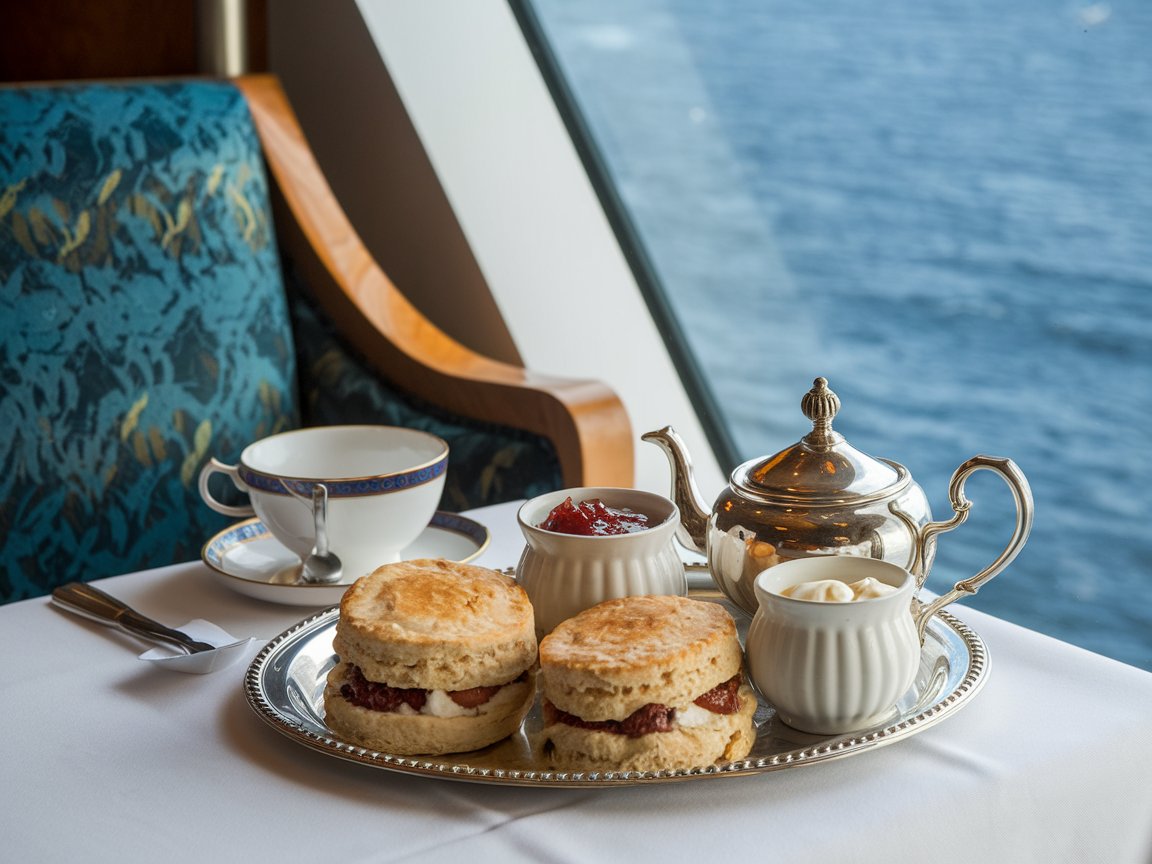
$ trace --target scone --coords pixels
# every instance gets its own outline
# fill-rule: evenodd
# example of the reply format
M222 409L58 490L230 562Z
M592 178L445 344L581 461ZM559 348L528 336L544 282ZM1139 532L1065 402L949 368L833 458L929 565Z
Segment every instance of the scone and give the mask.
M597 771L682 769L745 758L753 744L756 697L743 677L741 649L732 617L718 604L673 596L641 596L605 601L558 625L540 644L540 672L542 681L544 727L541 733L542 752L555 769Z
M340 661L329 674L324 695L327 726L341 737L368 748L399 755L434 754L469 751L489 745L515 732L534 701L537 646L532 608L526 593L511 579L490 569L442 560L422 559L386 565L357 580L343 595L333 645Z

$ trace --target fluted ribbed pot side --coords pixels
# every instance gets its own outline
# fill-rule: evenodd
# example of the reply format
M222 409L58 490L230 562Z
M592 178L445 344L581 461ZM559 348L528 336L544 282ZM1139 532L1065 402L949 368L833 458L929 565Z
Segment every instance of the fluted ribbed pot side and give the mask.
M564 620L604 600L648 594L687 595L687 584L683 564L673 542L680 515L675 504L662 496L638 490L586 487L541 495L522 506L517 517L526 541L515 576L533 603L538 635L543 636ZM651 527L635 533L605 536L568 535L538 528L552 509L570 496L575 503L598 497L610 508L625 508L648 515Z
M900 567L871 559L840 557L822 565L812 559L787 563L760 575L755 586L760 606L750 626L746 646L748 669L754 685L787 725L820 735L860 730L884 721L913 682L919 663L920 648L910 604L916 578ZM820 578L838 578L831 573L853 573L840 581L853 582L863 577L862 571L899 589L887 596L851 602L823 602L792 599L776 593L787 587Z

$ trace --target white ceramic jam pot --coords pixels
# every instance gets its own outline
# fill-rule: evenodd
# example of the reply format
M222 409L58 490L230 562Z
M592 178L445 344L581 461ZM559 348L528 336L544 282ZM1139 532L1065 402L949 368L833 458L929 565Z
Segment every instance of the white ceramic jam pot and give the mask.
M602 487L582 487L544 494L525 503L518 512L518 521L526 543L516 569L516 578L532 601L538 636L546 635L559 623L602 601L633 595L686 595L687 589L685 570L673 539L679 523L679 511L673 502L662 496L640 490ZM600 499L608 508L628 510L646 515L650 527L634 533L600 536L565 534L539 527L553 509L570 496L575 504L592 499Z
M746 660L752 682L783 722L802 731L826 735L863 730L895 716L898 699L912 686L920 664L922 633L927 621L944 605L964 592L954 592L923 608L915 602L916 576L896 565L875 559L849 556L828 556L797 559L762 572L755 581L755 592L760 604L749 628L746 643ZM882 596L832 602L786 597L781 592L793 586L830 580L848 585L870 578L896 589Z
M730 482L709 507L696 488L689 455L671 426L641 436L665 450L673 469L672 497L681 512L680 543L707 556L709 568L719 589L751 615L759 608L753 586L758 573L789 559L840 554L872 558L894 563L912 572L922 586L934 561L937 535L954 529L966 520L971 504L964 494L965 479L977 470L992 470L1008 484L1016 503L1016 526L1008 545L990 566L965 582L971 594L1009 564L1025 543L1033 521L1032 493L1024 475L1011 459L979 455L963 463L952 476L948 492L954 515L946 521L933 521L927 497L902 464L886 459L874 458L856 449L831 427L841 403L824 378L817 378L800 405L814 428L798 443L772 456L748 461L732 471Z

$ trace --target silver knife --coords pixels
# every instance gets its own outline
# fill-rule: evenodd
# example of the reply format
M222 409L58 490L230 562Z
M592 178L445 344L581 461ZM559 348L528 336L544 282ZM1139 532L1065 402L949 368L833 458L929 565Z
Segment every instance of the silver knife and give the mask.
M168 627L143 615L105 592L86 583L72 582L55 588L52 593L52 601L58 606L102 624L119 628L131 634L149 641L159 641L177 648L189 654L212 650L217 647L192 638L183 632Z

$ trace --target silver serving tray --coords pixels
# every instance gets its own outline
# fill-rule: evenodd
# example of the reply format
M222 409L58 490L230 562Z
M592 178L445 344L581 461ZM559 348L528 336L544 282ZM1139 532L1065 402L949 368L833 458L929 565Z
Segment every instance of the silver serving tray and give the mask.
M331 645L339 609L334 607L305 619L270 642L251 663L244 680L247 701L261 718L294 741L331 756L405 774L482 783L522 786L599 787L662 783L692 779L740 776L798 767L850 756L904 739L934 725L962 708L984 686L989 666L986 646L976 633L947 612L940 612L928 624L917 679L884 724L849 734L822 736L799 732L779 721L773 708L761 699L755 718L758 734L747 759L700 768L644 772L576 772L551 770L532 744L542 727L539 698L517 734L484 750L438 757L406 757L375 751L341 740L325 726L323 696L327 674L337 661ZM716 591L694 590L690 596L723 604L735 617L743 641L750 618Z

